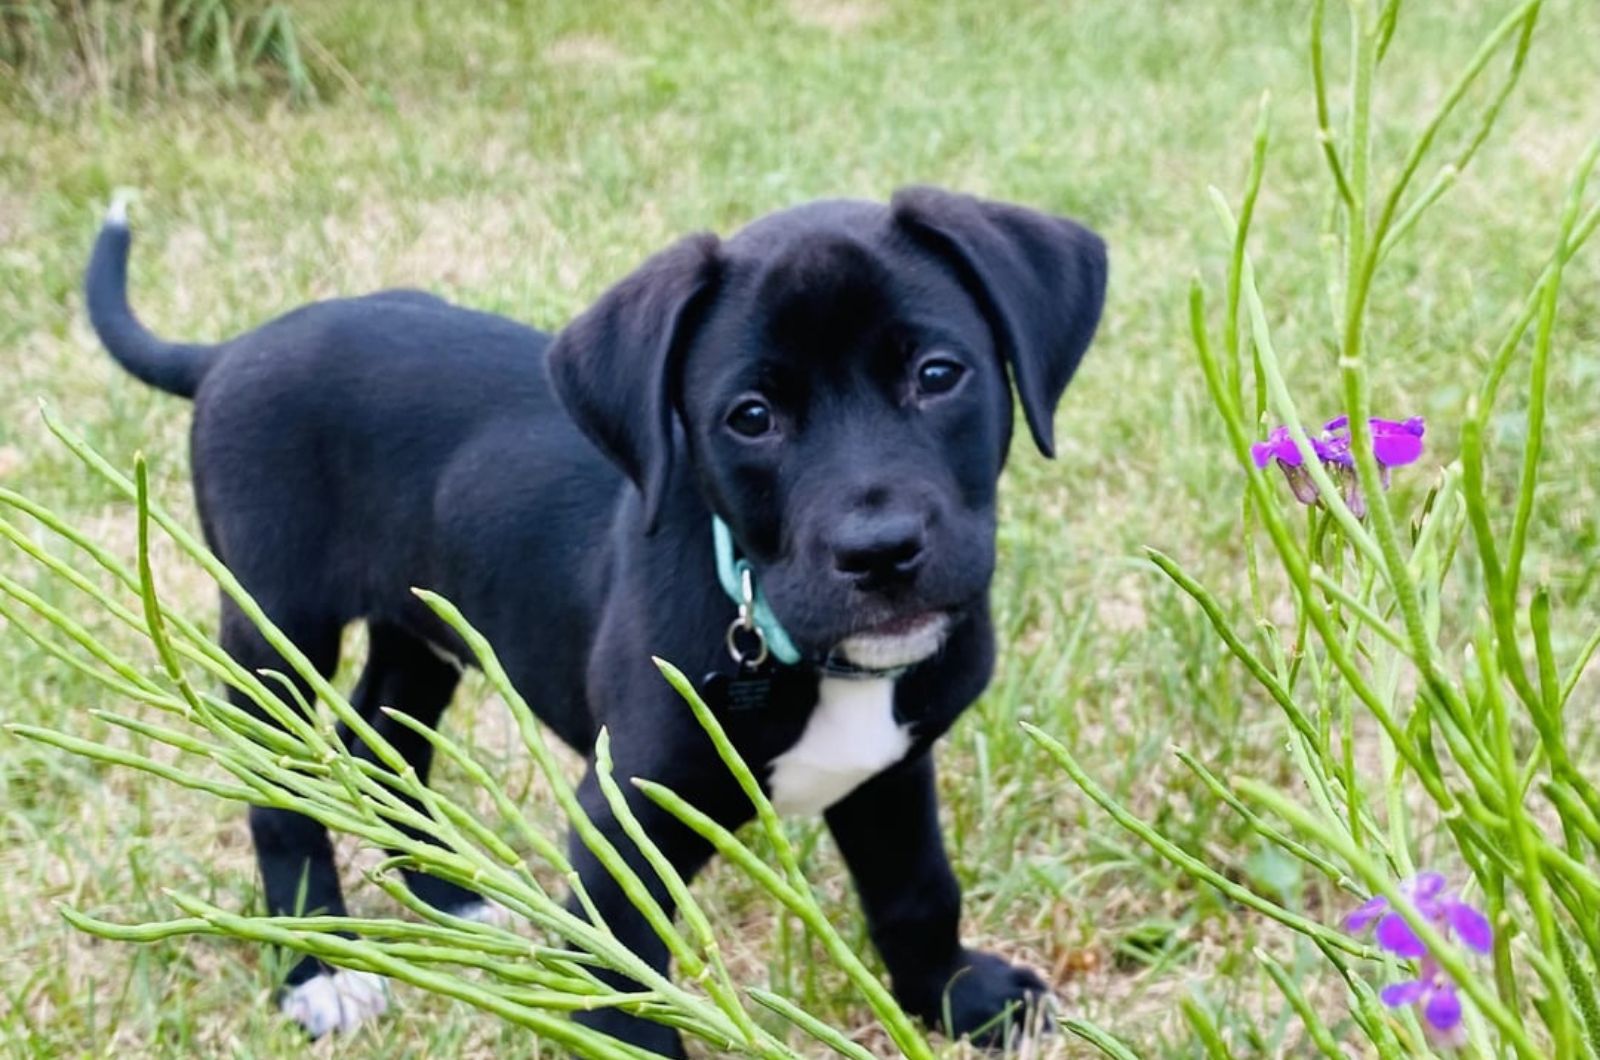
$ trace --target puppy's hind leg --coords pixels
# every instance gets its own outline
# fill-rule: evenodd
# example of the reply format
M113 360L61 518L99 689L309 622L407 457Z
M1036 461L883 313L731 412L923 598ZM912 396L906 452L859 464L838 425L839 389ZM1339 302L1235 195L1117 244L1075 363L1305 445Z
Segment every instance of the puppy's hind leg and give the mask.
M425 640L392 623L370 622L370 646L368 660L352 697L352 705L374 729L395 748L424 784L429 779L434 747L411 729L395 721L380 708L387 707L407 715L429 728L434 727L453 696L462 672L458 663L440 654ZM494 920L493 909L475 892L455 883L415 871L403 870L408 886L419 899L442 911L477 919ZM372 758L372 752L358 741L352 745L357 753ZM414 838L427 838L422 832L406 829Z
M268 911L273 917L313 914L344 916L346 912L332 849L325 827L307 816L277 807L255 806L250 810L250 825ZM386 1008L386 992L379 977L364 973L335 970L308 956L297 961L286 977L280 1007L315 1037L334 1030L349 1030ZM270 669L286 675L306 703L314 702L314 693L235 605L223 598L221 644L239 664L253 671ZM264 603L275 622L325 677L332 674L338 662L339 622L319 616L287 614ZM230 690L230 697L239 706L262 717L259 707L237 690Z

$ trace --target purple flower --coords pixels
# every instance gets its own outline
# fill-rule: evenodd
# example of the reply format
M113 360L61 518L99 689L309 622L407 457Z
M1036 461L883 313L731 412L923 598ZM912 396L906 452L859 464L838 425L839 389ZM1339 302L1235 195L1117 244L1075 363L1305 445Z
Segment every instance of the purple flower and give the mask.
M1425 423L1423 417L1413 417L1401 422L1397 422L1374 418L1369 421L1373 437L1374 453L1379 464L1385 469L1408 465L1419 459L1423 450L1422 438L1425 432Z
M1292 467L1302 466L1302 456L1294 442L1287 427L1279 426L1272 430L1265 441L1253 444L1251 448L1252 456L1257 468L1264 468L1274 460ZM1318 443L1313 437L1312 443L1314 450Z
M1385 1004L1395 1008L1411 1005L1419 1006L1427 1028L1437 1044L1457 1044L1461 1033L1462 1007L1455 987L1423 942L1383 896L1375 896L1344 918L1345 929L1356 933L1376 925L1374 936L1378 945L1401 959L1418 960L1417 978L1388 986L1379 994ZM1437 872L1424 872L1403 883L1400 889L1417 911L1448 939L1456 939L1474 952L1489 953L1494 937L1490 923L1483 913L1447 891L1445 878Z
M1404 421L1394 421L1377 418L1369 419L1369 425L1376 459L1387 480L1387 473L1390 468L1411 464L1421 457L1423 449L1422 439L1425 432L1425 420L1421 417L1414 417ZM1354 467L1354 460L1350 453L1350 437L1348 416L1340 416L1324 425L1325 449L1332 454L1332 462L1345 467Z
M1462 1005L1455 987L1430 958L1424 958L1420 965L1418 978L1388 986L1380 992L1380 1000L1392 1009L1413 1005L1420 1007L1425 1033L1436 1046L1459 1046L1465 1043L1465 1033L1462 1023Z
M1365 515L1365 503L1357 487L1347 415L1326 422L1320 435L1308 436L1313 452L1339 483L1347 504L1358 518ZM1374 454L1380 467L1384 486L1388 485L1390 468L1411 464L1421 457L1426 423L1420 416L1402 421L1373 418L1369 420ZM1273 429L1265 440L1251 446L1252 458L1259 469L1275 462L1284 474L1296 498L1307 506L1319 503L1319 493L1287 428L1281 425Z
M1258 468L1264 468L1275 460L1286 478L1296 498L1306 505L1317 504L1318 491L1308 472L1304 469L1301 455L1286 427L1280 426L1272 430L1266 441L1252 445L1252 456ZM1312 446L1319 458L1327 463L1328 457L1324 452L1325 446L1317 439L1311 438Z

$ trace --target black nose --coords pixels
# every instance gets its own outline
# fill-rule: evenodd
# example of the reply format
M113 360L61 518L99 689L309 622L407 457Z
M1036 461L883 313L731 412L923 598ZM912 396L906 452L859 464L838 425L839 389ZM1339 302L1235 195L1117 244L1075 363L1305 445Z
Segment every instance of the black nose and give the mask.
M846 519L835 533L832 544L835 566L840 573L853 579L866 589L880 584L907 579L914 574L922 560L925 545L924 520L914 515L886 514Z

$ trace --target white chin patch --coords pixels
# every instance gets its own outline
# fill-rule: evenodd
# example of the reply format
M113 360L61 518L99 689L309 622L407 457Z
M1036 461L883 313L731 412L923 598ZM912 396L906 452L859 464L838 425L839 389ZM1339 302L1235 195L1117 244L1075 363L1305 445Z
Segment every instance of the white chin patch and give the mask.
M301 1025L315 1039L332 1032L347 1033L383 1014L388 1006L388 992L385 978L374 973L340 969L322 973L287 991L280 1004L281 1011Z
M949 617L941 613L933 613L918 618L911 625L881 631L869 630L851 635L840 642L836 651L850 664L865 670L884 671L910 666L929 658L940 649L948 632Z

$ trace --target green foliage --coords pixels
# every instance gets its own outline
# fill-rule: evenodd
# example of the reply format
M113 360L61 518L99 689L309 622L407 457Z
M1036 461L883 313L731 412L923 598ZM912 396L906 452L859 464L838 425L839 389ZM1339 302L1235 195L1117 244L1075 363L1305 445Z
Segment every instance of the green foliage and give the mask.
M708 921L683 881L643 831L611 771L608 734L602 729L594 754L601 787L615 816L678 906L680 929L612 842L588 819L523 696L511 683L489 644L448 601L418 589L418 595L471 649L488 680L510 707L523 741L578 836L612 875L672 953L680 979L666 978L620 944L596 913L560 846L535 827L487 770L460 744L387 707L391 719L421 735L492 797L499 814L487 822L421 781L395 748L274 625L225 567L173 517L151 504L145 462L139 458L131 481L78 436L46 415L51 429L88 468L136 502L138 517L137 565L132 572L58 515L3 488L0 504L25 513L81 553L117 586L109 592L73 566L36 547L9 520L0 519L0 533L107 613L142 631L161 666L157 673L115 651L64 612L0 574L0 617L55 657L122 697L186 723L179 729L104 710L95 716L190 758L185 766L21 723L7 727L20 736L236 801L292 809L392 854L373 875L374 882L421 918L423 923L343 917L245 917L193 896L170 894L184 918L126 927L64 909L72 926L104 938L145 943L181 935L225 935L289 948L338 966L376 973L481 1008L585 1056L606 1060L647 1056L564 1018L572 1011L610 1004L680 1028L723 1055L795 1060L800 1056L752 1018L746 999L841 1055L862 1060L862 1049L789 998L734 983ZM915 1060L933 1060L922 1034L828 920L813 894L775 811L689 681L663 662L664 676L685 699L751 802L779 865L775 870L727 830L659 784L633 779L645 796L685 823L807 927L877 1015L902 1054ZM313 690L327 713L308 716L277 690L288 683L240 668L214 640L159 602L149 558L156 529L213 578ZM545 943L431 910L408 894L399 869L416 869L475 889L552 938ZM587 917L548 894L533 870L541 866L570 882ZM191 669L244 692L259 710L246 711L190 681ZM596 977L599 969L631 977L642 989L621 994ZM198 763L217 764L232 780L209 778ZM370 758L352 752L351 737L372 751ZM526 845L533 857L520 853L503 835ZM138 611L118 597L136 593Z
M466 4L427 0L312 0L290 4L308 56L322 41L365 90L311 109L221 107L205 89L123 107L0 108L0 484L45 504L132 571L134 508L37 427L39 396L121 466L142 449L160 506L193 528L186 450L189 408L120 374L87 332L77 292L89 240L113 187L134 184L143 194L132 280L135 306L157 331L198 342L236 334L309 299L411 285L550 328L645 257L689 229L733 227L805 197L884 196L899 183L930 181L1080 216L1108 237L1114 263L1106 326L1062 405L1056 463L1016 447L1005 473L995 605L1002 646L995 682L940 749L941 792L971 935L1041 969L1061 993L1064 1029L1115 1032L1133 1056L1192 1058L1205 1026L1235 1056L1300 1057L1315 1049L1258 951L1288 972L1331 1033L1359 1056L1366 1027L1398 1027L1374 991L1404 973L1354 959L1341 972L1310 942L1191 875L1084 799L1019 726L1026 719L1060 741L1111 801L1227 880L1328 929L1372 888L1341 856L1241 792L1240 776L1310 800L1283 705L1217 634L1215 619L1141 547L1174 557L1269 676L1295 674L1290 705L1343 759L1342 710L1316 690L1345 683L1301 656L1293 590L1255 516L1240 520L1243 475L1189 344L1183 278L1204 269L1213 345L1225 351L1225 285L1238 230L1205 208L1204 179L1238 182L1248 167L1255 98L1269 85L1276 99L1267 174L1249 217L1259 287L1287 388L1309 418L1342 408L1328 281L1345 263L1326 249L1331 198L1307 52L1306 4L1208 1L1042 4L1028 0L791 0L777 3L599 0ZM266 1001L280 971L262 948L217 935L109 946L60 922L60 904L119 924L170 920L169 888L248 920L259 894L230 774L93 715L94 708L187 730L0 626L0 717L146 756L158 768L201 768L213 795L0 733L0 932L17 975L0 1005L0 1053L294 1056L305 1044ZM1466 172L1442 182L1437 207L1413 216L1409 205L1475 137L1516 50L1508 38L1459 104L1400 208L1410 234L1387 241L1366 320L1374 408L1429 416L1429 464L1454 461L1470 403L1495 364L1504 374L1480 439L1491 524L1503 544L1519 492L1536 304L1523 298L1550 260L1567 176L1600 118L1593 82L1600 9L1592 0L1545 0L1524 73ZM1596 666L1570 687L1600 605L1600 479L1593 411L1600 401L1600 256L1584 252L1565 267L1522 583L1550 587L1550 641L1575 768L1594 776ZM894 1055L855 989L799 922L735 868L718 862L694 888L736 982L771 989L878 1055ZM1380 191L1511 0L1410 0L1399 13L1375 83L1374 172ZM399 1010L348 1045L388 1056L522 1055L538 1048L517 1022L402 984ZM488 684L470 676L444 728L547 839L559 833L561 812ZM132 626L8 542L0 545L0 571L145 673L154 663L136 592L120 589ZM787 821L788 836L827 913L859 953L870 951L842 866L819 824ZM1486 596L1470 532L1437 599L1423 597L1447 660L1462 660ZM211 628L216 586L156 534L150 550L164 605ZM1411 858L1466 880L1450 833L1423 788L1403 783ZM1378 722L1352 700L1354 768L1379 813L1389 795ZM362 875L378 856L357 839L339 847L354 912L392 920L396 904ZM441 754L436 786L488 822L499 812L478 780ZM1426 511L1434 475L1420 466L1396 474L1391 495L1406 548L1412 514ZM1328 5L1324 63L1342 87L1349 56L1343 2ZM80 562L55 533L16 513L22 539L46 555ZM805 1032L752 1006L751 1017L800 1053L822 1050ZM1346 165L1344 91L1324 92L1336 156ZM1080 1057L1089 1048L1075 1032L1041 1045L1040 1058ZM1245 348L1246 435L1257 433L1253 360ZM1509 717L1524 755L1538 737L1518 706ZM1262 825L1332 866L1319 868L1259 831ZM1412 709L1408 662L1397 674L1399 716ZM1498 349L1520 315L1529 318L1509 360ZM755 830L740 837L772 864L771 844ZM933 1040L936 1056L969 1060L964 1046ZM1508 936L1508 973L1531 943ZM536 877L556 896L566 884L547 869ZM1531 640L1527 588L1516 628ZM44 103L76 98L41 81ZM223 683L190 667L197 689Z
M1331 129L1323 59L1323 2L1317 1L1311 19L1316 112L1328 173L1328 349L1350 421L1363 516L1314 453L1273 342L1269 316L1289 311L1259 284L1248 242L1252 209L1263 184L1269 125L1263 100L1240 220L1214 195L1232 246L1219 350L1198 279L1191 290L1191 324L1201 369L1246 485L1243 525L1253 589L1248 634L1230 617L1234 612L1167 555L1151 550L1151 560L1199 605L1220 639L1281 711L1295 782L1289 785L1240 776L1226 786L1187 751L1178 755L1262 841L1348 892L1381 895L1405 918L1449 980L1468 998L1468 1046L1479 1056L1600 1056L1594 978L1600 963L1599 787L1578 765L1581 729L1567 724L1569 700L1600 639L1591 631L1560 673L1553 647L1551 594L1546 586L1521 590L1528 528L1540 506L1563 502L1537 490L1558 303L1565 266L1600 223L1600 205L1582 208L1600 142L1589 148L1575 172L1546 265L1491 360L1461 429L1461 451L1408 521L1396 509L1370 441L1372 375L1381 362L1368 350L1369 299L1387 256L1472 161L1522 72L1541 2L1519 3L1486 39L1403 155L1397 177L1382 189L1373 175L1375 80L1391 43L1399 4L1350 3L1351 51L1345 133ZM1383 1056L1429 1052L1425 1027L1409 1009L1383 1015L1364 980L1389 981L1411 973L1283 904L1270 892L1228 879L1102 792L1064 744L1031 725L1028 730L1093 802L1183 872L1295 932L1346 982L1349 1012L1365 1046ZM1493 969L1479 967L1413 904L1401 884L1423 866L1468 880L1498 934ZM1503 380L1519 352L1529 356L1529 389L1517 486L1508 503L1486 492L1484 442ZM1302 526L1275 470L1254 467L1249 445L1275 422L1286 423L1319 493ZM1461 103L1496 58L1509 53L1508 72L1432 181L1415 191L1411 185ZM1278 960L1262 952L1257 957L1319 1053L1346 1055L1323 1018ZM1202 1009L1184 1010L1211 1056L1233 1055ZM1267 584L1283 586L1285 599L1270 598Z
M262 89L281 91L296 101L310 101L318 95L318 78L306 56L307 43L286 5L278 0L11 0L0 7L0 71L43 94L58 89L111 99L161 95L203 85L225 93Z

